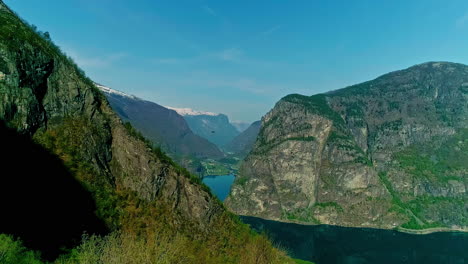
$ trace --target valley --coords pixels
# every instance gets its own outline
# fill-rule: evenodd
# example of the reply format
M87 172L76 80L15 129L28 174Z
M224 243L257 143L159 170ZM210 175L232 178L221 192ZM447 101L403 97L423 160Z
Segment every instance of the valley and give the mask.
M389 18L380 22L392 5L367 10L358 3L329 4L324 2L283 4L235 3L188 2L183 5L145 0L132 2L66 1L43 3L0 0L0 204L3 210L0 219L0 264L225 264L385 264L404 263L413 264L466 263L468 255L468 64L437 60L420 63L422 58L466 58L463 52L454 56L455 44L462 46L465 40L462 31L468 19L461 16L448 30L443 19L425 31L426 25L454 7L446 5L425 16L435 3L413 6L409 4ZM381 43L382 32L394 37L406 29L406 37ZM52 34L23 19L23 14L39 25L50 27ZM436 53L428 48L439 37ZM398 51L380 52L398 45ZM432 34L421 40L415 34Z

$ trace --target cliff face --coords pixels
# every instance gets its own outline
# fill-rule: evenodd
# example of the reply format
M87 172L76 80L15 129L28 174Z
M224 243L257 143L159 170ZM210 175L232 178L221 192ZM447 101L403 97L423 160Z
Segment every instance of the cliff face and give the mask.
M257 216L277 220L386 228L401 226L411 228L422 228L436 226L468 226L468 220L466 191L468 180L468 65L435 62L422 64L400 71L389 73L374 80L328 93L311 96L289 95L280 100L262 120L262 126L253 150L245 161L226 201L227 206L239 214Z
M0 2L1 23L0 28L0 117L7 125L20 133L29 135L57 154L65 156L69 154L66 149L60 149L60 144L73 147L73 158L90 167L93 173L90 183L105 181L108 185L133 191L140 198L147 201L163 200L182 216L195 221L202 225L207 225L212 217L221 211L221 205L197 184L191 183L181 170L159 158L140 140L130 135L119 119L110 108L105 98L89 79L47 39L38 35L28 27L18 22L16 17Z
M236 136L240 133L237 130L229 121L228 117L224 114L212 115L206 115L203 114L199 115L184 115L184 117L192 131L196 134L206 139L215 144L220 148L224 147L227 144Z
M0 232L19 236L27 246L40 250L47 259L54 260L64 249L70 249L79 245L82 234L126 234L131 240L129 245L118 245L116 254L126 254L125 250L137 244L145 248L160 242L162 254L168 255L167 259L179 259L170 254L180 255L182 260L168 262L207 263L251 263L261 255L261 263L291 263L284 253L274 248L266 238L255 235L235 217L225 209L200 180L175 163L159 149L151 147L150 142L132 127L123 124L121 120L111 109L105 97L83 72L52 43L49 34L40 32L20 19L0 0L0 133L3 146L0 150L2 161L7 163L0 177L2 184L1 203L4 210L0 222ZM145 256L145 261L159 262L157 255ZM7 168L15 168L15 173L9 172ZM96 252L96 258L104 252ZM167 241L159 241L162 236ZM83 249L77 247L78 254ZM130 250L140 251L138 247Z

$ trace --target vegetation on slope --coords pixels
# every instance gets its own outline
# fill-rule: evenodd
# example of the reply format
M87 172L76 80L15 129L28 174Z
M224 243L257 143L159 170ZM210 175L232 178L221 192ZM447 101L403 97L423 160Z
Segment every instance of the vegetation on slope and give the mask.
M38 32L34 27L20 21L17 16L6 10L4 4L0 0L0 49L7 53L24 55L8 57L10 67L19 67L18 71L25 74L22 79L30 83L16 84L8 78L0 80L0 95L9 95L19 90L34 91L27 98L41 103L47 91L49 103L56 103L62 108L45 111L41 104L41 113L53 116L53 120L45 120L38 117L34 128L16 118L21 114L28 118L35 114L31 107L22 112L6 111L1 107L14 108L16 101L2 101L0 109L7 124L16 130L33 136L34 141L60 160L64 168L91 194L96 209L95 214L104 221L110 233L102 236L86 235L80 245L58 249L63 255L57 259L48 255L46 260L58 263L172 263L180 262L199 263L284 263L293 262L283 252L275 248L265 236L254 233L235 216L227 211L209 192L208 188L201 183L200 179L176 164L159 149L154 147L130 126L126 125L125 140L131 135L138 146L146 146L135 156L150 155L152 161L162 165L164 177L171 173L177 177L177 185L185 184L197 193L208 195L201 197L208 200L213 212L209 212L212 218L203 225L176 208L178 204L163 198L145 199L141 194L118 181L111 171L123 165L112 163L110 149L114 141L112 129L123 129L122 124L113 121L116 115L109 112L105 98L79 68L52 43L48 34ZM0 245L8 245L0 249L0 256L5 263L41 263L38 253L29 252L10 236L1 235ZM40 74L34 64L38 56L51 63L46 70L54 74L54 80ZM72 89L88 97L77 96L67 103L63 97ZM34 238L43 240L42 244L48 244L48 236ZM137 175L123 175L129 179L138 181ZM55 91L48 90L51 81L55 82ZM3 74L10 74L8 68L2 69ZM50 188L62 188L58 182ZM77 105L76 112L66 111ZM65 84L79 83L72 88ZM40 166L46 168L51 164L45 163ZM49 232L62 232L50 228ZM63 72L52 72L58 68ZM29 106L26 100L22 105ZM27 153L29 149L20 149ZM25 241L26 246L32 241Z

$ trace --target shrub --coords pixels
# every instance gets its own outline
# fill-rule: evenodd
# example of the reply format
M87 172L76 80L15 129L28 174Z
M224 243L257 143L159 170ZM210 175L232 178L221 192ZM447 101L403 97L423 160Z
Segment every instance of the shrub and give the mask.
M28 250L22 245L21 241L15 239L10 236L4 234L0 234L0 263L5 264L41 264L43 263L40 258L40 254L37 252Z

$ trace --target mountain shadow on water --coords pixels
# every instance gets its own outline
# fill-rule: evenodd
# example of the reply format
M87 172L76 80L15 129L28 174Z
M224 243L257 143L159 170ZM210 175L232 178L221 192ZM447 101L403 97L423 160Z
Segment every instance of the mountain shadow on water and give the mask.
M76 180L63 164L60 159L32 141L29 136L21 135L8 127L0 121L0 204L1 208L0 223L0 233L10 234L20 238L26 246L32 249L41 251L45 259L52 260L62 253L64 248L70 248L80 243L83 234L105 234L107 231L103 222L99 220L95 214L96 206L91 194Z

